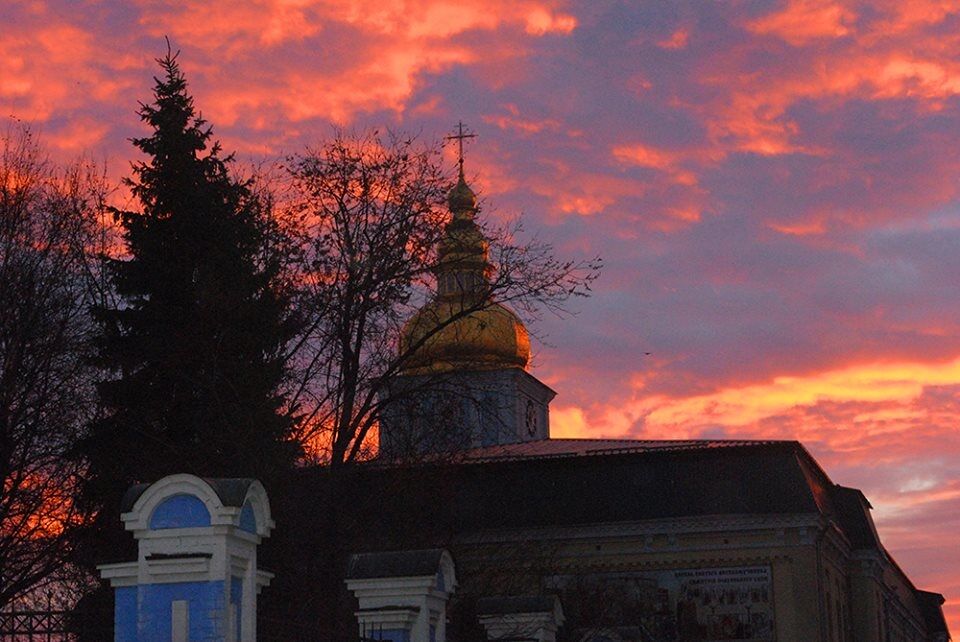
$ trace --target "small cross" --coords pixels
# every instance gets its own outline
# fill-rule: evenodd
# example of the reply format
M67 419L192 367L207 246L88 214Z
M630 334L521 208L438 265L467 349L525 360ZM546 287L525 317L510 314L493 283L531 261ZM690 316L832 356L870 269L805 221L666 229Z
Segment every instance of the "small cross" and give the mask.
M458 123L458 134L445 137L445 139L450 140L454 139L458 140L458 162L462 173L464 159L463 152L463 140L466 138L473 138L478 135L471 133L465 135L462 121Z

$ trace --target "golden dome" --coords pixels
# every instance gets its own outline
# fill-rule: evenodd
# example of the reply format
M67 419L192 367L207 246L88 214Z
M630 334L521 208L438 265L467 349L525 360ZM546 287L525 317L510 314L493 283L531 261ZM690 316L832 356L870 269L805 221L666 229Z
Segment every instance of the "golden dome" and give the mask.
M413 374L461 369L526 368L530 357L530 346L528 334L522 322L511 310L489 299L489 281L493 269L488 260L488 242L475 220L477 198L465 181L461 157L458 181L447 197L452 216L437 247L438 264L434 271L437 279L437 290L432 301L419 310L404 326L401 337L401 354L423 341L404 366L405 372ZM464 316L450 321L460 313ZM465 314L470 308L480 308Z
M440 326L440 330L428 338L409 360L405 370L414 373L436 372L460 369L489 369L509 367L526 367L530 357L530 346L528 333L519 318L503 305L492 303L482 309L471 312L453 322L449 320L464 309L459 301L436 299L419 310L403 329L401 349L405 350L420 341L431 331Z

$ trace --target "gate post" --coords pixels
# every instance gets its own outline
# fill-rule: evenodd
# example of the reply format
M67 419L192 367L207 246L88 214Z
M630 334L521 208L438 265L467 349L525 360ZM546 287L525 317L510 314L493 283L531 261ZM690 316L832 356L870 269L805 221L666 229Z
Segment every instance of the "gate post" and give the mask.
M350 557L346 580L347 587L358 599L359 609L356 613L361 637L392 642L446 642L446 608L449 597L455 589L456 581L452 557L445 549L424 550L355 554Z
M115 642L184 642L203 639L218 642L256 642L256 596L273 575L257 570L257 547L273 528L267 495L260 482L250 479L202 479L186 473L166 477L151 485L141 484L129 489L123 500L121 520L138 542L137 561L98 566L101 574L115 590Z
M555 642L557 630L565 622L560 600L555 596L509 596L507 597L490 597L482 598L477 601L477 612L479 621L485 628L488 640L525 640L531 642Z

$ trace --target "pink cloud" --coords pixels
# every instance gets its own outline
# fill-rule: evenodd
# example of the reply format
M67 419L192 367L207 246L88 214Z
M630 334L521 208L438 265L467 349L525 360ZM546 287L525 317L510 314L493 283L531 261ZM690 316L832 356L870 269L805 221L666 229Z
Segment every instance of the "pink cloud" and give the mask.
M803 45L820 38L838 38L850 33L849 24L855 20L856 14L841 2L830 0L790 0L783 9L750 22L747 27L751 32L761 35L775 35L794 45Z
M722 89L714 100L702 106L703 117L708 124L713 142L721 148L767 155L802 153L827 156L833 150L804 143L804 135L789 110L803 101L819 101L835 106L848 100L886 100L910 98L926 109L939 110L944 99L960 94L960 39L946 37L932 29L947 15L944 3L922 3L921 8L901 9L910 3L885 6L880 18L869 21L859 20L855 4L825 0L792 0L781 10L747 22L744 27L753 34L777 37L793 46L789 49L771 48L768 55L784 64L768 64L756 69L743 65L764 49L762 42L747 40L717 56L711 56L700 79L705 85Z
M659 41L658 46L664 49L682 49L686 47L689 41L690 32L684 28L680 28L672 33L669 38Z
M551 33L568 34L577 26L577 22L576 18L568 14L558 13L552 12L542 7L534 7L525 15L526 23L525 29L527 33L534 35L543 35Z
M191 52L188 68L210 90L198 92L211 116L225 126L256 115L273 114L273 121L322 119L346 125L363 113L386 110L402 115L425 75L442 73L455 67L486 63L503 56L506 46L514 57L522 53L524 38L570 33L577 21L548 2L498 3L494 5L477 0L454 5L438 0L410 2L291 2L283 0L266 0L228 11L205 2L180 3L175 8L144 4L142 21L153 35L170 34L178 42L187 42ZM262 51L258 68L248 77L221 77L222 57L247 64L253 51ZM314 63L291 65L287 53L295 45L314 49ZM463 40L464 35L481 32L504 41L504 46ZM195 60L199 48L203 60Z
M509 103L503 106L507 114L487 115L483 116L484 121L505 130L513 130L525 135L540 133L545 130L554 131L561 129L561 123L555 119L541 119L527 118L522 115L517 105Z
M62 22L56 15L46 13L36 18L37 23L33 31L10 31L0 37L0 100L11 101L22 118L30 122L45 121L55 114L88 105L93 101L103 103L115 100L127 85L122 73L138 64L130 55L114 55L98 46L94 34L68 23Z
M270 47L288 41L298 41L317 33L321 27L320 19L310 8L311 3L285 0L266 0L250 2L226 4L195 1L167 3L140 2L140 23L152 34L157 37L172 34L179 40L213 49L223 49L232 57L246 51L254 44Z
M698 184L698 179L696 174L685 167L684 161L691 156L698 156L702 158L703 154L692 155L684 152L658 148L638 143L638 144L619 145L614 147L612 151L614 157L622 162L663 171L676 183L687 186L694 186Z

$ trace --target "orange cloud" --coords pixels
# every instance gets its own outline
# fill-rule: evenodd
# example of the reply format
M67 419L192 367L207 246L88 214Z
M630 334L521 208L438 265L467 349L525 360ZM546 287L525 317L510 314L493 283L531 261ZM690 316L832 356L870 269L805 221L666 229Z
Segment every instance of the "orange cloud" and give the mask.
M618 146L613 149L613 153L616 158L641 166L659 169L667 169L673 167L678 160L679 154L671 151L659 149L641 144L628 145Z
M954 0L912 0L908 2L903 2L899 0L876 0L870 4L872 9L880 12L881 17L871 29L871 33L866 36L871 40L895 34L921 29L938 24L951 15L960 11L960 5Z
M670 37L657 43L658 46L664 49L682 49L686 47L689 41L689 31L685 29L681 28L672 33Z
M809 221L804 221L780 224L771 222L766 225L770 228L785 235L802 237L809 236L818 236L824 234L826 230L825 223L821 220L813 220Z
M783 10L770 14L747 24L748 31L761 35L773 35L785 40L791 44L799 46L820 38L838 38L850 33L849 25L855 20L856 15L842 3L831 0L790 0Z
M224 56L232 60L249 57L262 48L266 56L283 56L284 46L315 38L317 65L283 65L244 82L215 78L209 95L200 96L218 123L230 125L252 113L273 112L278 119L300 121L321 117L342 124L350 123L358 113L387 109L402 114L424 74L440 73L455 66L486 62L503 55L522 56L522 37L569 33L576 25L576 19L556 9L551 1L505 2L423 0L310 2L306 0L258 0L237 10L199 0L179 3L175 12L166 6L143 4L143 22L156 37L167 34L190 43L191 49L201 48L216 63L193 63L187 67L210 77L222 70ZM459 36L478 31L510 37L508 48L488 41L482 44L463 42Z
M278 116L295 122L315 118L323 118L342 124L350 123L358 112L386 109L401 112L416 87L416 78L420 73L441 70L455 64L465 64L475 60L474 55L464 48L452 46L412 47L397 47L360 56L350 68L332 72L313 69L309 70L286 69L272 81L258 88L236 85L225 87L208 96L206 101L217 114L219 122L230 125L236 122L242 114L262 110L275 111Z
M551 33L569 34L577 26L577 22L575 18L567 14L553 13L542 7L535 7L526 14L526 32L535 35L543 35Z
M592 216L602 213L609 207L624 198L641 196L648 188L640 181L629 178L614 176L597 171L589 171L558 159L552 159L547 163L550 167L547 174L541 173L527 178L527 189L547 199L553 204L554 214L575 214L583 216Z
M857 365L807 376L779 376L769 382L719 391L715 393L684 399L655 398L645 401L646 429L661 432L694 427L708 422L732 426L746 426L787 411L796 406L813 405L823 401L894 402L900 405L896 411L908 413L894 418L916 417L915 411L908 407L909 403L918 398L926 386L960 383L960 358L943 364L906 363ZM868 435L871 427L878 424L877 417L855 415L849 418L855 424L864 428Z
M930 98L941 98L960 94L960 64L953 62L940 62L903 56L894 56L885 61L875 82L875 96L880 98L906 95Z
M643 167L656 169L666 172L677 184L692 186L697 184L697 178L694 173L679 166L685 155L680 152L656 148L641 144L615 146L612 151L614 157L623 162Z
M554 131L560 130L561 124L557 119L544 119L540 120L524 118L521 116L519 108L514 104L506 104L504 106L509 115L495 115L483 116L483 120L488 123L493 124L502 129L508 129L520 132L524 134L534 134L545 130Z
M955 1L883 2L873 7L868 18L861 18L849 3L832 0L791 0L780 10L744 24L750 34L774 36L795 47L789 51L774 48L763 54L783 63L746 67L745 60L755 65L760 44L748 40L710 59L701 82L720 89L716 101L692 107L699 108L709 127L711 139L718 148L767 155L801 153L827 156L831 150L803 144L804 136L788 112L800 102L813 100L832 105L851 99L915 99L923 109L942 110L944 99L960 94L960 38L946 36L935 28L958 7Z
M642 396L642 385L635 391L633 401L619 401L610 407L586 408L560 405L553 424L561 434L591 434L615 437L635 435L651 438L690 438L698 436L705 427L722 426L741 434L763 438L822 439L821 425L798 426L799 433L784 434L781 426L763 424L765 420L792 413L798 408L812 408L824 403L846 404L842 418L857 441L887 433L911 430L927 416L924 406L916 404L929 386L960 385L960 358L941 363L888 363L862 364L801 376L784 375L765 382L726 388L710 393L686 397L670 397L662 395Z
M321 27L319 17L311 9L309 1L289 0L256 0L252 2L232 3L194 1L179 2L174 5L140 2L141 16L140 22L152 33L158 37L169 34L194 46L201 46L213 49L224 49L231 57L246 51L251 43L269 46L292 40L301 40L318 32Z
M30 122L45 121L56 113L88 105L92 101L106 102L114 99L127 84L114 72L135 66L129 55L106 53L97 46L93 35L75 26L62 22L55 16L43 15L41 25L32 30L12 32L0 37L0 98L12 102L23 119Z
M550 435L554 438L587 438L594 437L598 434L591 426L583 409L575 406L558 406L550 409Z

